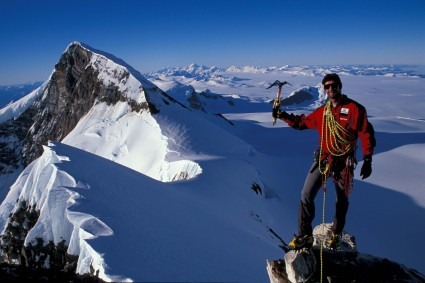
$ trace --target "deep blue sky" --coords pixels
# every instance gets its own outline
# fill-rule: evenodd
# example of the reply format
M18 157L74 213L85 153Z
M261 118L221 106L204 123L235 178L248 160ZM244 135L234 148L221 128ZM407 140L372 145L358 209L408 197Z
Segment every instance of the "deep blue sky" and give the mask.
M312 1L300 0L211 0L122 0L118 1L98 0L40 0L0 0L0 85L46 80L69 43L79 41L123 59L141 72L155 71L164 67L176 67L193 63L222 67L251 65L260 66L351 64L425 64L425 0Z

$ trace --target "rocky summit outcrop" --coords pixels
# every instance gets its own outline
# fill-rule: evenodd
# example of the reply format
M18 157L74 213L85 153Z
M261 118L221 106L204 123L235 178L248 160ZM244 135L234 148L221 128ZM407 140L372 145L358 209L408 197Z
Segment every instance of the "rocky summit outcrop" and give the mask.
M316 226L313 232L314 240L313 247L309 249L304 249L297 251L292 250L287 252L283 259L267 261L267 270L271 283L321 282L327 282L331 283L340 282L355 282L359 283L376 282L410 282L412 283L425 282L425 276L417 271L409 268L401 264L382 258L358 252L355 240L353 236L343 231L339 247L335 250L331 249L327 243L331 235L330 224ZM323 247L320 246L323 240Z

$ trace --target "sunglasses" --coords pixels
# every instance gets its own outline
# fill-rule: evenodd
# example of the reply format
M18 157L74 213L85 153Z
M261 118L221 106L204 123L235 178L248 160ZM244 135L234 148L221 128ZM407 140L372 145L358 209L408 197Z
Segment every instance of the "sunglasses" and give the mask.
M328 84L324 85L324 89L327 90L331 87L334 89L337 89L339 87L337 83L331 83L333 84Z

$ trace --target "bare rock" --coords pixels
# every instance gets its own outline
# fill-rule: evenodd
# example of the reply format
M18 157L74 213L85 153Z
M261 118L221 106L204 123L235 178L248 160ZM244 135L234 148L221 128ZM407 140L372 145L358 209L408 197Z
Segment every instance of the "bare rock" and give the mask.
M305 282L309 280L312 275L316 272L317 265L315 256L312 249L304 249L297 251L289 251L284 257L287 275L290 282Z
M331 235L331 224L317 225L313 231L314 241L312 248L298 251L291 251L287 252L283 259L267 261L267 270L269 277L271 283L320 282L395 282L413 283L425 282L425 276L414 269L409 268L401 264L382 258L358 252L354 236L343 231L339 247L335 250L329 248L327 242Z

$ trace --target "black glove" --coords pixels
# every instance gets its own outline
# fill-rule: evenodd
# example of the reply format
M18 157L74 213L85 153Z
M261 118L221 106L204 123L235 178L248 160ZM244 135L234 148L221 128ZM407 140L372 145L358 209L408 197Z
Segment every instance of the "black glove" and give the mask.
M272 117L276 119L281 117L280 116L280 115L282 111L281 110L279 107L273 107L272 112Z
M277 107L273 107L272 112L272 117L276 119L280 118L284 118L288 116L288 112L287 114L286 112L281 110L281 109Z
M364 156L363 160L364 162L361 169L360 176L362 176L362 179L366 179L367 178L371 175L372 171L372 157L371 155L369 156Z

